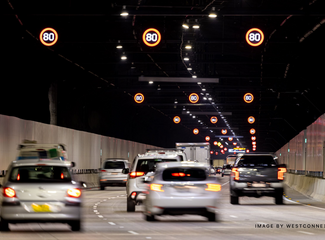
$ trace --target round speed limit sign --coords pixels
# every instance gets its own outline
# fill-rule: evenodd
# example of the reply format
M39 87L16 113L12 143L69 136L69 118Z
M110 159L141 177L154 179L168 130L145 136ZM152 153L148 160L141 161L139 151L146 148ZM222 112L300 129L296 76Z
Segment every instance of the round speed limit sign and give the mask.
M136 103L142 103L144 100L144 95L140 93L137 93L136 95L135 93L134 100Z
M263 32L260 29L256 28L251 28L253 29L248 30L246 34L246 40L248 44L254 47L261 45L264 40L264 36Z
M194 93L191 93L189 96L189 101L194 104L195 102L196 104L199 100L199 98L198 94Z
M156 29L152 28L149 28L144 32L142 37L143 41L147 46L152 47L153 47L159 44L161 40L161 36L160 32Z
M56 31L52 28L46 28L41 31L39 38L42 44L46 46L50 46L54 45L57 41L58 39L58 35Z
M254 98L253 94L249 93L246 93L244 96L244 100L246 103L250 103L253 102Z
M174 123L176 123L176 124L180 123L181 120L179 116L175 116L173 119Z
M194 130L193 128L193 132L196 136L199 132L199 131L196 127Z

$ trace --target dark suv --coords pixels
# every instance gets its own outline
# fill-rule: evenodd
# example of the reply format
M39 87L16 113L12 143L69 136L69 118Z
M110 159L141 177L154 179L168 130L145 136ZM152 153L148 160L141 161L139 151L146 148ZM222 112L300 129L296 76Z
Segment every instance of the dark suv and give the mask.
M231 172L230 181L230 200L231 204L238 204L240 196L260 197L263 196L271 196L275 198L275 204L283 204L284 178L284 174L286 171L286 164L279 164L274 156L270 154L243 154L238 156L234 165Z

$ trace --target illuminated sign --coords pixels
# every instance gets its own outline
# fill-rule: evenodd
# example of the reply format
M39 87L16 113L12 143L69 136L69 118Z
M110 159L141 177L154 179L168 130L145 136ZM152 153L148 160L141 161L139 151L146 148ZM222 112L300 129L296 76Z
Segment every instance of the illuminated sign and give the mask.
M221 148L223 148L223 145L218 146Z
M149 28L144 32L142 37L143 41L146 45L150 47L154 47L154 46L158 45L161 40L161 36L160 32L156 29L152 28Z
M215 152L216 155L218 155L218 152Z
M254 47L261 45L264 40L264 36L263 32L260 29L256 28L251 28L253 29L248 30L246 34L246 40L248 44Z
M257 140L256 139L256 136L252 136L251 139L253 141Z
M254 128L253 128L251 129L250 130L250 134L255 134L255 132L256 132Z
M252 145L256 145L256 144L255 140L253 143L252 141Z
M238 144L236 142L232 142L234 143L232 144L236 146Z
M217 123L218 120L216 116L212 116L210 119L211 123L213 123L213 124Z
M247 153L250 151L247 149L246 152Z
M242 148L236 147L237 148L229 149L228 152L237 153L245 153L246 148Z
M213 154L213 151L210 151L210 154Z
M217 142L217 145L220 146L222 145L221 142Z
M42 44L46 46L52 46L56 43L58 39L58 35L56 31L52 28L46 28L41 31L39 38Z
M210 139L209 135L208 137L207 135L205 138L206 141L209 141Z
M180 123L181 120L179 116L175 116L173 119L174 123L176 123L176 124Z
M199 131L196 127L194 130L193 128L193 133L196 134L200 133L199 132Z
M227 151L227 148L224 148L224 151Z
M231 141L234 139L231 137L229 137L228 140Z
M249 93L246 93L243 98L245 99L243 100L247 103L251 103L254 99L254 98L253 94Z
M144 100L144 95L140 93L137 93L136 95L135 93L134 100L136 103L142 103Z
M216 141L215 140L213 144L216 145L219 143Z
M251 115L248 119L248 123L253 124L255 122L255 118L252 116Z
M198 94L194 93L191 93L189 96L189 101L192 103L197 103L199 101L199 97Z
M227 130L226 129L222 129L221 132L221 133L225 135L226 133L227 135Z

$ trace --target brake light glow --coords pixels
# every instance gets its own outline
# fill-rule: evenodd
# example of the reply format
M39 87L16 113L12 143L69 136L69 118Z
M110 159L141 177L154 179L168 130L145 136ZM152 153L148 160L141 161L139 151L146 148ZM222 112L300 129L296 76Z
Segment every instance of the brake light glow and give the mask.
M172 173L171 175L175 177L184 177L185 175L185 173L181 172L179 173ZM190 175L188 174L187 174L188 176Z
M3 190L3 196L6 197L7 197L11 198L16 197L16 193L14 189L7 187L6 186Z
M211 191L216 192L221 191L221 185L219 184L206 184L207 186L208 187L204 189L207 191Z
M159 184L150 184L150 190L160 192L165 192L163 191L165 190L161 189L163 185Z
M67 190L67 193L69 197L79 198L81 195L81 190L76 188L71 188Z
M17 181L21 180L20 179L20 174L18 174L17 177Z
M102 172L106 172L106 170L99 170Z
M129 174L131 178L134 178L142 176L146 173L143 172L132 172Z
M238 168L232 168L232 172L234 177L234 180L239 180L239 175Z
M61 175L61 179L64 179L64 176L62 172Z
M288 171L287 170L286 168L278 168L278 179L280 180L284 180L284 173Z

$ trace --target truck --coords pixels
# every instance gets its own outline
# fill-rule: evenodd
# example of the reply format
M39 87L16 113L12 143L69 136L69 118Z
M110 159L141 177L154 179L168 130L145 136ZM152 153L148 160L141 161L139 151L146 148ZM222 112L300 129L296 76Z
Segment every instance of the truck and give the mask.
M226 158L226 164L231 165L231 166L234 165L235 161L237 157L236 155L228 155Z
M208 164L209 165L211 165L210 160L210 144L207 142L203 142L199 143L176 143L176 148L179 149L183 150L186 154L187 155L187 159L191 161L195 161Z

